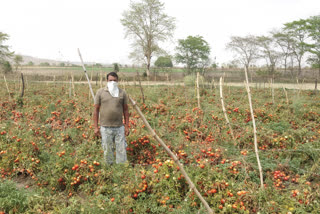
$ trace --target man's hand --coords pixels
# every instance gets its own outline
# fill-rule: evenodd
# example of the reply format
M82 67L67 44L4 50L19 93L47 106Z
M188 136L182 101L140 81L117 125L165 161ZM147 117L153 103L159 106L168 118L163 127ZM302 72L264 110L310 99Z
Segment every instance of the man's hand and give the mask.
M128 136L130 132L129 127L128 125L125 125L125 135Z
M100 135L101 137L101 134L99 130L99 128L95 128L94 131L95 136L99 137Z

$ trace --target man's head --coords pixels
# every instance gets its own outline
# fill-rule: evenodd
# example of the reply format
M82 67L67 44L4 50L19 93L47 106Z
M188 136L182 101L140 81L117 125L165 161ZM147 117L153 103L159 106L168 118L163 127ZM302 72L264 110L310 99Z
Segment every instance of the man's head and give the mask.
M111 72L107 74L107 81L116 81L117 83L118 79L118 75L114 72Z

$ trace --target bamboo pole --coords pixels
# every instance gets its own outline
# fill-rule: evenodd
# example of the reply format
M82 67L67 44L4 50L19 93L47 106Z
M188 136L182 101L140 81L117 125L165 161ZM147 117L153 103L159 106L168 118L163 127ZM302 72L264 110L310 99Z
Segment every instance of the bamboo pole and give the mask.
M86 68L85 68L81 53L80 52L79 48L78 47L78 52L81 62L84 72L88 82L89 88L92 96L93 102L94 100L94 93L92 89L90 81L86 71Z
M197 96L198 104L198 108L201 109L200 103L200 99L199 84L199 72L197 72L196 87L197 85Z
M271 87L272 93L272 104L275 104L274 95L274 82L272 78L271 80L271 85L272 89Z
M4 74L4 79L7 90L9 97L9 99L10 101L11 97L8 85L6 79L5 75Z
M193 183L184 169L183 165L179 162L179 160L176 156L167 146L162 140L155 132L151 127L150 125L144 116L140 109L135 102L130 96L129 99L131 103L137 112L139 114L145 125L148 129L154 139L156 139L165 150L168 154L175 162L178 165L181 172L184 176L186 180L189 185L190 189L192 189L206 208L209 214L213 213L213 211L209 206L208 204L199 192Z
M71 80L72 78L72 87L74 98L76 96L75 92L74 79L74 75L73 72L71 78L72 76Z
M137 75L139 83L140 89L142 96L143 103L145 103L145 99L143 89L141 84L140 77L138 72L137 70Z
M255 152L257 160L260 176L261 189L264 189L263 180L262 168L260 162L258 150L257 141L257 133L256 128L255 119L253 111L252 103L251 98L251 94L248 79L247 69L245 66L245 77L246 79L245 84L248 95L248 97L250 108L251 116L253 125L254 139L254 144Z
M231 135L233 139L234 140L235 140L234 133L228 118L224 104L223 95L222 88L223 90L223 79L224 78L220 77L220 98L222 106L222 108L226 121L230 131Z
M283 85L283 89L286 97L286 101L287 105L289 104L288 95L286 90Z

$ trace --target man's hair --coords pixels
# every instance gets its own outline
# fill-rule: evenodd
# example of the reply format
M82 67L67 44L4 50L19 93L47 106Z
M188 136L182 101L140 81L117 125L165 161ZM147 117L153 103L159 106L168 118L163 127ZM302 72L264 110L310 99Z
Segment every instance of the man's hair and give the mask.
M108 77L111 76L116 77L118 81L118 76L115 72L111 72L107 74L107 79L108 81Z

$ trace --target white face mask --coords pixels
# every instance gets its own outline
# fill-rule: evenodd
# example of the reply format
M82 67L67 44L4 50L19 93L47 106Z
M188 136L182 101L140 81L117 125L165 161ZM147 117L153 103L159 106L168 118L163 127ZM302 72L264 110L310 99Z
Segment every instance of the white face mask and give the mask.
M114 81L108 81L107 84L108 89L112 97L119 97L119 92L118 83Z

